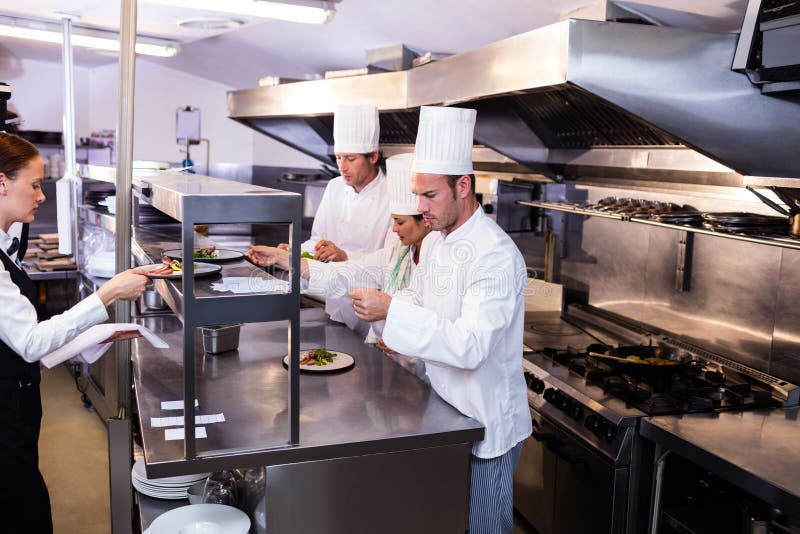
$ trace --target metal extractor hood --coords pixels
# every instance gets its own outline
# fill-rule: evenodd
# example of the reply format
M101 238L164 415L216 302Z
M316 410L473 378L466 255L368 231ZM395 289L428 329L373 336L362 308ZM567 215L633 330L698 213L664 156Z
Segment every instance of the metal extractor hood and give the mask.
M743 185L742 175L800 177L800 99L763 95L745 76L730 69L739 36L633 24L579 20L567 20L410 70L339 79L311 81L229 92L228 98L229 117L333 166L332 113L337 105L371 102L379 106L381 121L381 144L386 154L413 149L420 105L459 105L478 109L474 155L477 170L518 175L542 174L555 179L588 177L715 185Z

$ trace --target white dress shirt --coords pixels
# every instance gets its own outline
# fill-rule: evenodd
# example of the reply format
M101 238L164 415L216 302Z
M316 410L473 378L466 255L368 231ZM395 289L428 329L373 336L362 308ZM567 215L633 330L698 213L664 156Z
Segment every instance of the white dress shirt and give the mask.
M332 179L327 185L313 222L311 237L301 245L301 251L313 254L316 243L323 239L331 241L348 254L348 259L357 259L364 254L376 251L396 241L396 234L391 231L392 219L389 209L388 181L383 171L379 170L377 176L359 193L345 183L341 176ZM362 331L367 329L366 325L355 317L349 297L344 296L337 298L327 298L325 309L331 319L345 324L353 330ZM322 296L310 290L311 295Z
M0 328L0 339L18 354L27 362L36 362L42 357L65 344L89 327L108 320L107 310L98 296L93 294L63 313L42 322L38 322L36 310L29 300L21 294L19 287L13 283L9 272L5 270L4 265L0 261ZM0 253L5 254L13 239L0 229Z
M526 270L522 256L510 238L479 207L468 221L447 236L433 231L423 242L418 266L410 288L393 296L383 333L384 343L393 350L424 359L432 387L444 399L464 414L481 422L486 428L485 439L473 445L473 455L482 458L493 458L502 455L531 434L532 427L522 366L522 345L524 318L524 293Z

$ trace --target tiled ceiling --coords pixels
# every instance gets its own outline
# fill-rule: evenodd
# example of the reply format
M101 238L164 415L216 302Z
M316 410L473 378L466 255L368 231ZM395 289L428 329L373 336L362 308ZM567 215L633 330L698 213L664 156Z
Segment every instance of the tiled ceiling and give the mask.
M591 2L587 0L406 0L342 0L333 21L323 26L233 17L246 22L239 29L224 31L189 30L177 27L177 20L210 14L198 10L163 7L142 3L138 7L138 32L143 35L174 39L182 42L182 51L172 58L142 58L149 61L238 88L255 86L258 78L265 75L302 78L329 70L363 67L365 49L403 43L421 50L457 53L555 22L560 14ZM622 2L666 25L709 31L738 31L746 6L747 0L641 0L637 2ZM119 2L111 0L2 0L0 14L56 20L58 11L79 15L78 24L107 29L119 28ZM0 37L0 78L8 60L30 59L61 62L60 46ZM75 50L76 65L90 68L118 61L115 57L85 50Z

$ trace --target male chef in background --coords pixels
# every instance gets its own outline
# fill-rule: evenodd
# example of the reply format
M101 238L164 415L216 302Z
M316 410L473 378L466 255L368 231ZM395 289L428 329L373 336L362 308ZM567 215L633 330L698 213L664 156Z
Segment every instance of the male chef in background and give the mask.
M472 450L469 527L470 534L512 533L513 526L513 476L524 440L532 429L522 368L522 346L526 268L520 252L509 237L483 211L476 198L471 154L476 110L460 108L421 107L411 188L418 197L418 210L433 231L422 243L420 261L410 288L391 296L373 289L355 289L351 295L356 316L365 321L387 320L381 337L386 346L399 353L424 359L432 387L440 396L464 414L481 422L487 431L483 440L475 443Z
M341 175L328 183L315 216L310 239L302 244L302 251L313 253L316 260L333 261L345 261L380 249L394 241L389 204L389 193L387 179L379 164L379 117L377 107L373 105L339 106L335 111L333 128L334 152ZM288 244L281 244L280 248L288 248Z
M393 222L389 208L389 192L387 179L379 164L379 117L377 107L372 105L337 106L334 115L333 135L334 139L334 152L341 175L328 183L315 216L310 239L304 242L301 247L302 252L312 253L315 259L325 261L344 261L357 258L364 254L376 251L392 243L396 238L391 230ZM343 323L360 334L365 335L370 326L355 317L349 297L343 297L326 299L325 310L332 320ZM280 244L279 248L288 249L288 244Z

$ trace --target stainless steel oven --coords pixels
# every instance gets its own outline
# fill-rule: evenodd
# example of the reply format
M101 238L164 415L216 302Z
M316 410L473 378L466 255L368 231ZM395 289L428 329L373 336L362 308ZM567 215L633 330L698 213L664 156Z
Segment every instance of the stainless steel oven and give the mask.
M629 472L629 466L617 466L581 443L579 439L558 424L532 409L531 414L534 426L532 436L525 442L514 483L515 505L520 513L542 534L604 533L625 533Z

